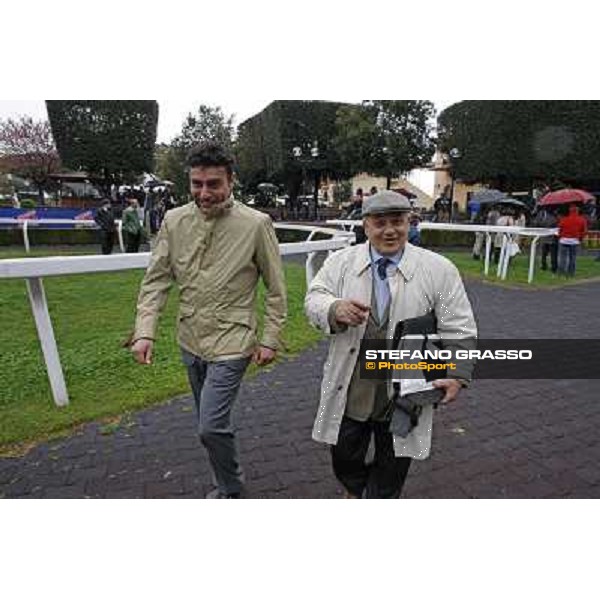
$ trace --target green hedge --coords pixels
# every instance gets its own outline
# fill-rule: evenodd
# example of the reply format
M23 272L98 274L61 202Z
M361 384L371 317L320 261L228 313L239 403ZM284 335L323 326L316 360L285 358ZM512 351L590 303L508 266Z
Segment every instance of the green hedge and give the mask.
M421 233L421 244L425 247L458 247L462 246L467 247L472 247L475 239L475 234L471 232L442 230L423 230Z
M69 245L96 244L100 243L98 230L83 229L71 230L58 230L38 229L32 228L28 231L28 235L31 246L42 245ZM21 229L0 229L0 246L23 246L23 235Z
M31 228L28 233L31 246L42 245L82 245L99 244L100 242L98 230L83 229L73 230L45 230ZM22 231L18 229L2 229L0 232L0 246L23 246L23 241ZM285 230L276 230L278 239L280 243L290 243L303 241L308 237L308 232L303 231ZM314 239L326 239L330 236L317 234ZM117 242L115 235L115 245Z
M79 245L100 244L98 230L81 229L73 230L45 230L32 228L28 233L31 245ZM469 232L444 231L440 230L426 230L421 233L422 245L426 247L472 247L474 240L474 234ZM23 246L23 239L21 229L1 229L0 234L0 246ZM277 230L277 236L280 243L288 243L304 241L308 234L308 232L288 230ZM313 237L314 240L329 238L324 234L318 234Z

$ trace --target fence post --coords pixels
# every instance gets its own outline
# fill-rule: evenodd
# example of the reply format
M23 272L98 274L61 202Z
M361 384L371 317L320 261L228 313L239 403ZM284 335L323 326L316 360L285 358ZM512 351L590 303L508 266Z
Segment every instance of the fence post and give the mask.
M30 253L30 245L28 235L28 221L26 218L23 222L22 230L23 232L24 243L25 249L28 254Z
M122 253L125 253L125 249L123 239L122 224L122 220L118 220L118 235L119 245Z
M537 236L532 239L531 243L530 252L530 260L528 278L528 283L532 283L534 272L535 266L536 254L537 244L540 238Z
M490 254L492 247L492 242L491 233L488 231L485 232L486 238L485 260L484 265L484 274L487 276L489 272L490 260Z
M54 400L57 406L66 406L69 402L66 385L48 309L41 277L26 278L28 293L37 330L46 364L48 376Z

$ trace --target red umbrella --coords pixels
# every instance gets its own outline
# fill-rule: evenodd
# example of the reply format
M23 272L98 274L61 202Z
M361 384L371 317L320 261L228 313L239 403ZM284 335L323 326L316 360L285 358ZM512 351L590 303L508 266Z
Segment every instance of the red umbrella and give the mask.
M586 191L577 189L562 189L556 191L550 192L546 194L539 200L538 204L542 206L564 204L576 202L584 202L595 201L596 197Z

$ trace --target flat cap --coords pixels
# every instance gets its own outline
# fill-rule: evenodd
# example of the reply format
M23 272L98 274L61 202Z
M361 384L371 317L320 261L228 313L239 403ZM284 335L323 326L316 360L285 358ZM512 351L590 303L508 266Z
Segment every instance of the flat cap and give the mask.
M362 211L362 216L374 215L395 212L410 212L412 209L409 200L402 194L388 190L385 190L368 197L363 200Z

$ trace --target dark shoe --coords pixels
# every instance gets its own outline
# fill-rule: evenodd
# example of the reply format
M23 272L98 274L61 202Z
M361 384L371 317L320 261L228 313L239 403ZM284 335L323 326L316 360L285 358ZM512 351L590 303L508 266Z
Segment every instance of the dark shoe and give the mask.
M204 497L207 499L240 499L243 495L240 493L230 494L226 494L217 488L215 488Z

